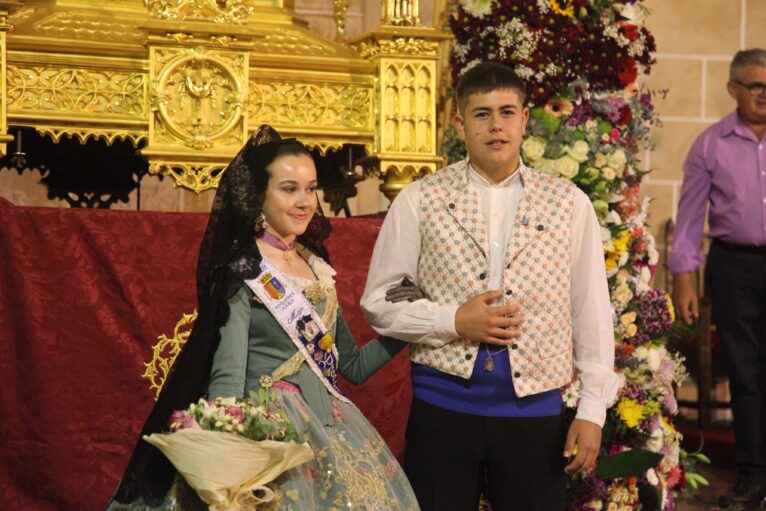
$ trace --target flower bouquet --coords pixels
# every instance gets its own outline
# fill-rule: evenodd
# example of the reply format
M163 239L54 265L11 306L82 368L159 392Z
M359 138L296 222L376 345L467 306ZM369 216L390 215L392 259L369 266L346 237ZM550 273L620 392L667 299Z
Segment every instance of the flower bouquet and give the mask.
M266 485L285 471L312 459L313 453L284 414L273 407L273 399L269 391L263 389L238 402L233 398L219 398L209 401L202 398L187 409L174 412L169 421L171 433L143 436L146 441L159 448L212 511L235 510L255 510L259 504L266 503L274 499L274 494Z

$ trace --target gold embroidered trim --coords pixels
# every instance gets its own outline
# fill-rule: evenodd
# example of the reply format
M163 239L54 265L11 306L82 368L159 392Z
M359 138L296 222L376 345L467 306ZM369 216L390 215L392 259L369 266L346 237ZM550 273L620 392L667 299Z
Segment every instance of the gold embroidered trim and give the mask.
M293 356L284 362L276 369L272 372L271 377L272 383L281 380L298 372L305 359L301 352L296 352Z

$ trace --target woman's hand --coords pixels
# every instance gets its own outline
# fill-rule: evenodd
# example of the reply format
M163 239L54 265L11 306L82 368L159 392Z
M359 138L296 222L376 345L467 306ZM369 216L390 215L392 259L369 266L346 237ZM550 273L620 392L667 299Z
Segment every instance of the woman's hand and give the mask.
M404 278L399 286L394 287L386 291L386 301L395 303L403 301L413 302L413 301L421 299L425 297L421 289L408 279Z

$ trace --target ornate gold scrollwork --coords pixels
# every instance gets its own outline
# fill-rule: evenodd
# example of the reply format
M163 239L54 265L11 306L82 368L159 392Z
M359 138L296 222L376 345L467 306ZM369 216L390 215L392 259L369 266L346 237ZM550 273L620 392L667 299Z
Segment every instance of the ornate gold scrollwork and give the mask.
M343 126L355 128L373 128L373 85L368 86L297 83L284 81L264 83L250 81L250 96L248 102L248 117L252 126L262 123L326 126L331 127Z
M438 55L439 49L439 43L416 38L397 37L392 39L385 39L377 41L363 41L356 44L357 49L363 58L367 58L379 55L383 55L434 56Z
M95 41L112 40L141 44L143 40L143 34L135 29L135 24L126 21L120 21L113 19L106 19L101 13L71 12L57 12L34 23L34 27L37 32L81 39L86 39Z
M156 115L154 129L157 138L152 142L161 143L181 143L198 150L211 148L215 142L222 142L226 145L235 146L241 142L244 104L244 87L240 78L246 65L244 56L237 53L216 53L201 49L175 51L175 55L163 55L158 51L158 61L164 66L153 83L151 96L152 108Z
M83 144L89 140L104 140L108 145L112 144L114 140L129 140L134 146L138 146L141 141L147 137L145 132L122 130L101 130L89 128L59 127L52 127L46 126L37 128L36 131L43 136L49 136L53 141L57 143L63 138L75 138Z
M333 0L333 15L336 26L335 42L342 43L345 39L345 21L349 5L348 0Z
M7 69L8 99L9 109L23 111L56 111L81 116L85 113L128 115L145 118L145 98L146 74L138 72L116 71L97 71L80 68L9 65Z
M160 335L157 342L153 347L152 361L144 364L146 368L142 376L150 381L150 389L155 391L155 400L156 400L166 380L169 371L182 348L186 343L190 334L192 326L198 315L196 310L189 314L183 314L181 320L175 325L173 337L169 338L164 334Z
M182 186L197 193L217 187L224 169L226 168L227 164L201 164L154 161L149 164L149 172L154 175L158 174L170 176L173 180L174 187Z
M413 182L413 181L437 170L435 164L431 163L403 162L382 161L380 165L379 174L384 181L380 188L381 192L388 198L393 201L400 191Z
M251 0L144 0L144 4L147 8L151 17L163 20L211 20L217 23L222 23L242 24L255 12L255 3Z
M272 33L266 34L263 38L258 38L253 41L253 52L261 54L277 54L300 55L325 56L330 56L335 53L335 49L329 44L321 44L315 40L307 39L281 29L277 29Z

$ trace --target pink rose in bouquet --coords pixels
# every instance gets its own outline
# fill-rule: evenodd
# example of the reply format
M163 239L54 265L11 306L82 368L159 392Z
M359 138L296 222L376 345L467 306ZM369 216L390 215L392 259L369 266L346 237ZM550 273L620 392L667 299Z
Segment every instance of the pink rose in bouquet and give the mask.
M171 416L168 422L169 429L174 432L183 429L202 429L196 420L195 416L185 411L179 410L175 410Z

